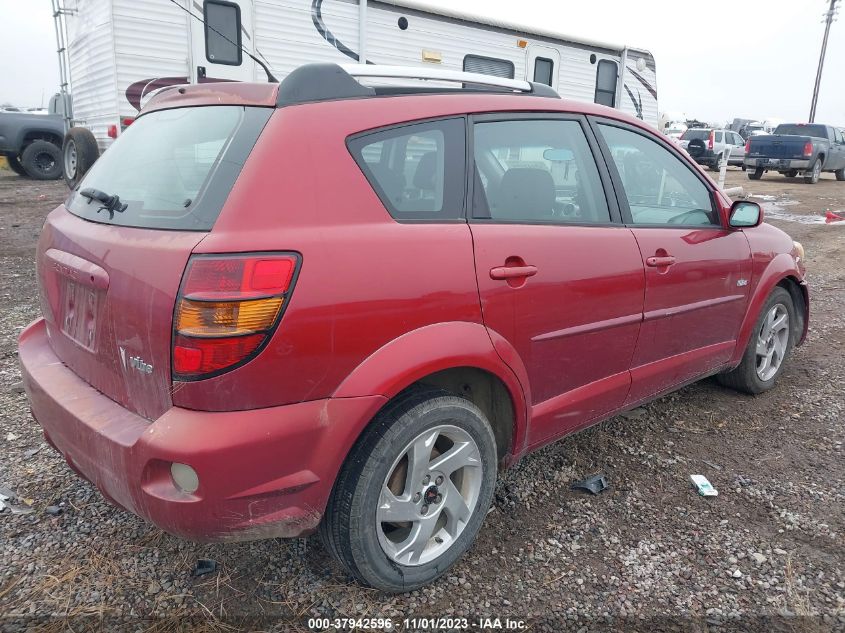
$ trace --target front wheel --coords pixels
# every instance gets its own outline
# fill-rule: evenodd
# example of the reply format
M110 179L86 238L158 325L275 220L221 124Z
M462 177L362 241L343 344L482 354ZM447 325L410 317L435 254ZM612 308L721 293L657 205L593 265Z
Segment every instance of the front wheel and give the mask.
M29 177L39 180L54 180L60 178L62 174L61 155L60 148L51 142L44 140L33 140L24 150L21 155L21 164Z
M473 543L492 500L497 470L496 444L491 428L483 413L470 401L439 390L413 390L400 396L380 413L364 433L346 460L331 495L320 529L324 543L350 574L367 585L389 592L411 591L433 581L445 573Z
M718 376L719 382L725 386L751 394L757 394L771 389L782 372L786 360L794 346L795 326L797 322L794 304L790 293L782 287L776 287L765 303L740 364L736 369Z
M810 167L804 174L803 179L806 184L815 184L819 181L821 174L821 159L816 159Z

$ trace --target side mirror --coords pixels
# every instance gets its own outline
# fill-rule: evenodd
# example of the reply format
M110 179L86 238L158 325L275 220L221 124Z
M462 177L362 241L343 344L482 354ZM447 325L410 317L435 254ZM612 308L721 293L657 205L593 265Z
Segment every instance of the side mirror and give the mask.
M743 200L734 202L731 208L729 223L732 228L746 228L759 226L763 219L763 211L758 203Z

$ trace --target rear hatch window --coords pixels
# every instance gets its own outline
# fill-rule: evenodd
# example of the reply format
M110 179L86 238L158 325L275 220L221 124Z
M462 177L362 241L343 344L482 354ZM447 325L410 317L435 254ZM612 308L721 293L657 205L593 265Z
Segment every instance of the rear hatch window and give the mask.
M206 106L161 110L142 115L121 135L93 166L69 197L67 207L70 212L89 221L129 227L180 230L207 231L212 228L245 161L273 110L269 108L234 106ZM102 195L119 198L119 205L106 205L94 196Z
M710 130L702 129L697 129L695 130L688 130L684 132L681 138L684 140L707 140L710 134Z
M774 133L778 135L790 135L805 136L821 138L827 138L827 131L824 125L790 124L782 124L775 129Z

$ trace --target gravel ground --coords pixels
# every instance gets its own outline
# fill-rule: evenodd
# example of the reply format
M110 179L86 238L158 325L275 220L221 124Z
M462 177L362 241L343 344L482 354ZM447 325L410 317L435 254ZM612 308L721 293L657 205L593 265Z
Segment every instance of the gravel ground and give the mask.
M0 513L0 629L49 631L308 630L308 617L386 617L401 630L433 629L402 620L433 616L469 619L469 630L479 630L478 617L511 618L534 630L845 631L845 461L843 457L845 347L845 227L777 219L772 221L805 244L813 294L811 332L808 343L797 351L775 391L756 397L739 396L707 380L553 445L525 459L500 477L494 506L473 549L443 580L428 588L392 597L355 585L329 557L316 538L228 545L200 545L179 540L108 504L89 484L78 479L44 442L20 389L15 337L38 312L32 251L45 214L63 199L64 184L27 181L0 170L0 300L3 304L0 353L0 486L12 490L27 514ZM827 177L814 187L773 175L752 184L732 168L727 181L764 196L768 207L808 218L845 206L845 185ZM597 497L570 491L571 481L603 470L611 487ZM699 498L688 482L692 473L705 474L719 491L718 498ZM192 573L199 558L216 561L216 571L196 578Z

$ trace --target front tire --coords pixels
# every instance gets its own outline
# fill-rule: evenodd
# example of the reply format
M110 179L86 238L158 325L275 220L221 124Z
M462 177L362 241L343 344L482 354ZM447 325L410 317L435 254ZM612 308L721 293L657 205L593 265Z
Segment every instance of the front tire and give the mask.
M21 164L29 177L39 180L54 180L60 178L62 174L61 155L60 149L51 142L43 140L33 140L24 150L21 155Z
M365 584L387 592L407 592L430 583L445 573L466 551L474 541L492 500L497 470L496 444L491 428L483 413L472 402L440 390L429 389L404 392L378 414L351 451L337 479L320 527L321 536L327 547L351 575Z
M739 367L729 372L718 375L717 379L723 385L750 394L759 394L772 388L783 370L786 361L794 346L797 320L794 304L790 293L779 285L772 292L763 307Z
M821 160L817 158L804 175L803 179L806 184L815 184L819 181L821 174Z
M23 177L27 177L26 171L21 163L17 154L10 154L5 155L8 164L11 170L18 175Z

